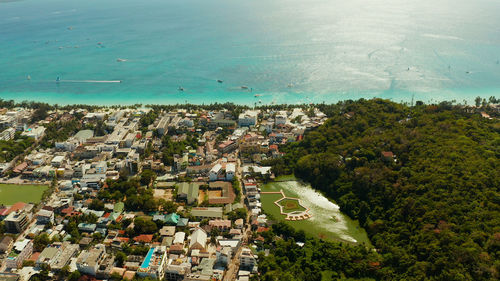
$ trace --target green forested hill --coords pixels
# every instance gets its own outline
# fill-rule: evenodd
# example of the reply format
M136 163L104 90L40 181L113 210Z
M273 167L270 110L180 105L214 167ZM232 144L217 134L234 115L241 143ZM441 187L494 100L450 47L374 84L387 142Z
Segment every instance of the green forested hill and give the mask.
M308 134L303 141L283 148L287 155L273 164L276 173L294 172L296 176L310 183L336 201L344 212L360 221L368 231L371 241L378 251L381 263L370 277L377 279L398 280L498 280L500 276L500 125L498 121L485 119L460 107L452 107L448 103L410 107L382 100L374 99L341 104L336 114L318 129Z

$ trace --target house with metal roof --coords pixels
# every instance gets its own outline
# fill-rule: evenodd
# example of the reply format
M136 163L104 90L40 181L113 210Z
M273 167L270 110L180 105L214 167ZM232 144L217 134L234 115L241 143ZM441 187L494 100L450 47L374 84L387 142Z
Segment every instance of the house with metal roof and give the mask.
M199 228L198 228L192 233L189 245L189 251L195 250L199 250L202 252L206 251L207 234L203 229Z
M192 216L203 219L204 218L214 219L218 218L222 218L223 214L223 212L222 207L199 207L195 208L192 208L191 213Z
M185 182L183 182L178 184L179 188L178 189L178 197L181 199L186 200L188 204L192 204L197 202L198 201L199 189L199 185L200 184L191 182L192 183Z

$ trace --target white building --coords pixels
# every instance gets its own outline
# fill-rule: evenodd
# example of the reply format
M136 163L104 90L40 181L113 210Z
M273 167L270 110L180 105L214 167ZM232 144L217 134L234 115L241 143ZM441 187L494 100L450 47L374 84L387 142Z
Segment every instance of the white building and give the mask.
M17 268L21 267L22 263L24 260L29 258L33 251L33 245L32 240L24 239L15 243L14 244L10 254L6 257L5 262L7 268Z
M54 167L60 167L62 166L65 159L65 156L59 155L57 156L55 156L51 161L51 165Z
M233 163L228 163L226 166L226 180L230 181L233 180L234 177L236 172L236 165Z
M8 141L14 139L15 135L15 131L17 131L13 128L9 128L0 133L0 140Z
M209 172L209 177L210 181L214 181L218 180L218 179L222 172L222 165L218 164L217 164L212 167L212 168Z
M286 111L281 111L277 113L275 119L275 124L278 125L282 125L286 124L287 119L287 115Z
M256 111L248 110L240 114L238 119L238 123L240 127L246 127L253 126L257 123L257 119L259 112L260 111Z
M44 136L44 131L45 133L46 128L42 126L40 126L33 128L29 128L24 131L21 135L25 136L38 140Z
M186 236L185 232L176 232L174 236L173 244L181 244L183 245L185 240L185 236Z
M240 256L240 267L252 270L257 263L257 259L256 258L253 254L250 249L246 248L243 248L241 253Z
M46 224L50 223L54 224L54 212L49 210L41 209L36 215L37 223L40 224Z
M69 151L74 151L79 145L78 141L76 139L72 138L73 139L69 139L66 141L60 142L56 142L55 144L55 148L60 150Z
M195 250L199 250L201 252L205 252L206 250L207 234L203 229L199 228L198 228L192 233L191 238L189 245L189 251Z
M168 133L168 127L170 120L170 116L165 116L161 118L156 128L157 131L160 136L164 135L164 134Z
M95 170L96 170L96 174L105 174L107 170L107 165L106 161L101 161L96 165Z
M99 244L89 250L85 250L81 252L81 253L78 257L76 264L77 268L80 273L95 276L100 264L106 257L105 245Z
M182 119L179 123L179 126L189 127L193 127L194 125L194 121L188 118L186 118Z

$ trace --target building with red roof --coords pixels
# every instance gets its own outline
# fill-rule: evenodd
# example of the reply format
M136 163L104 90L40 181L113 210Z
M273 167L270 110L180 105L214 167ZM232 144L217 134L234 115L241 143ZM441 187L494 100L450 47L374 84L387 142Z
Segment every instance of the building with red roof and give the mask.
M149 235L144 234L137 236L132 239L136 242L145 243L151 243L153 239L153 235Z
M13 212L15 212L21 210L26 207L27 204L23 202L18 202L14 204L9 208L8 208L6 212L4 212L5 217L6 216Z

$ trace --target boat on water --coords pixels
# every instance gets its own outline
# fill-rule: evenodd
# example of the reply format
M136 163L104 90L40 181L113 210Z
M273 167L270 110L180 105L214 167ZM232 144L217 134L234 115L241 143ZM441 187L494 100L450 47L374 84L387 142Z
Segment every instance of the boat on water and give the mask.
M217 82L219 83L223 83L223 80L218 79Z
M31 80L31 76L29 75L27 75L27 80Z
M255 94L254 97L260 97L262 95L258 94Z
M127 60L128 59L117 58L117 62L126 62Z
M467 74L468 74L472 73L469 71L464 72Z
M241 89L248 89L248 86L243 86L245 85L241 86Z
M61 80L59 76L57 76L55 81L57 82L55 83L59 83Z
M184 88L179 86L178 89L178 91L184 91Z
M291 83L287 85L289 87L287 88L292 88L293 87L293 83L292 85Z

